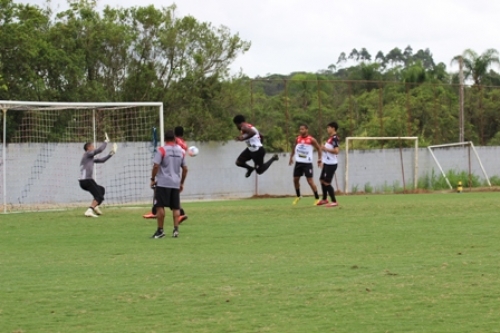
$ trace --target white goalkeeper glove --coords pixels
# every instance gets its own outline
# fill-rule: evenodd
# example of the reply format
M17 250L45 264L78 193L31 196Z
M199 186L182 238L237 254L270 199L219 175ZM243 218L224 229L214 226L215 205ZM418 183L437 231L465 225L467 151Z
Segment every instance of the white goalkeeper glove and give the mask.
M113 147L109 153L109 155L114 155L116 153L117 149L117 144L115 143L114 142Z
M104 142L107 143L111 142L110 141L108 134L105 132L105 138Z

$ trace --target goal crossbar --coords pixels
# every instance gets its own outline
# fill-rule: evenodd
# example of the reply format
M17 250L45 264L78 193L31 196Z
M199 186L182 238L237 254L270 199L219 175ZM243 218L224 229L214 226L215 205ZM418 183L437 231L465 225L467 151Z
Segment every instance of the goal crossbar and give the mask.
M441 165L437 159L432 149L435 148L441 148L461 146L467 146L471 147L476 157L480 167L482 171L489 186L491 187L491 183L489 178L483 165L472 141L465 142L451 143L446 144L434 145L427 147L431 155L438 167L441 173L450 189L454 189L453 188Z
M413 184L415 189L417 187L418 175L418 137L346 137L346 152L345 156L346 160L345 169L345 193L348 194L349 192L349 141L358 140L363 140L361 141L368 140L411 140L415 141L414 148L415 148L414 157L415 161L414 166L414 177Z

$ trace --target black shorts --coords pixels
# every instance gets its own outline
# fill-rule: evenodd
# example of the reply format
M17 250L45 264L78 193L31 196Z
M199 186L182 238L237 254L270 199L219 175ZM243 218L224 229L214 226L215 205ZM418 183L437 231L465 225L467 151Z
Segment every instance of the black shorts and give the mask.
M257 151L253 152L252 152L247 148L241 153L237 159L238 160L242 162L246 162L250 160L252 160L257 168L257 166L262 166L264 163L264 158L266 153L264 147L260 147Z
M156 186L155 193L155 202L154 207L167 207L171 209L171 210L175 210L180 209L180 189L168 188Z
M90 192L94 198L98 203L99 204L103 202L101 201L104 201L105 188L104 187L97 184L94 179L82 179L84 180L79 180L80 187L84 190Z
M337 164L330 164L332 165L326 164L324 162L320 177L320 180L322 180L328 183L331 183L332 180L337 168Z
M293 173L294 178L295 177L300 177L304 175L305 175L306 178L312 178L313 176L313 164L311 163L306 163L296 162L295 165Z

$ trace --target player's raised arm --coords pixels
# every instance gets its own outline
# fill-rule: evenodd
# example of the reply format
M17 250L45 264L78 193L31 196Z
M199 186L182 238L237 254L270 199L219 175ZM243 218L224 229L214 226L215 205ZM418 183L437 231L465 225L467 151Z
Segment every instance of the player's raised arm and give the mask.
M114 142L113 147L107 156L102 158L96 158L94 159L94 163L103 163L105 162L115 154L117 149L117 144L115 143Z
M99 154L104 151L107 146L107 143L105 142L103 142L102 145L97 148L97 149L87 152L89 155L94 156Z
M256 135L257 133L254 129L244 124L243 126L242 124L240 131L241 129L242 134L237 138L239 142L240 141L243 141L248 139Z

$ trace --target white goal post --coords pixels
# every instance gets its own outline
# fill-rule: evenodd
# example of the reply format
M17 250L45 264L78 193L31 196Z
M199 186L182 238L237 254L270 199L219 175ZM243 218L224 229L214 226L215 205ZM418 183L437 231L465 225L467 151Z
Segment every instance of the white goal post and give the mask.
M2 138L0 167L2 206L1 211L5 213L12 211L28 211L79 206L90 203L92 199L90 194L80 189L78 181L79 165L84 151L83 146L86 141L98 146L104 141L104 131L109 135L111 143L118 143L118 152L104 164L95 164L94 171L97 183L106 187L104 204L148 203L152 195L148 185L152 163L151 158L158 143L163 142L164 132L164 114L162 102L137 102L93 103L13 101L0 100ZM113 145L108 145L101 157L106 156Z
M417 187L418 177L418 137L346 137L345 160L345 194L349 194L349 141L360 140L409 140L414 141L414 154L413 173L414 177L413 182L414 189L418 188ZM401 156L401 167L403 167L402 154ZM404 171L402 171L403 182L404 180Z
M450 189L454 189L453 188L441 165L435 155L432 149L439 148L445 148L456 147L463 146L461 147L468 146L469 148L468 158L469 174L469 178L471 174L471 167L470 150L471 148L475 155L480 167L487 182L490 187L492 186L489 178L485 170L481 160L474 146L473 142L467 141L468 142L463 142L443 144L437 145L428 146L428 149L431 155L438 167L441 173Z

